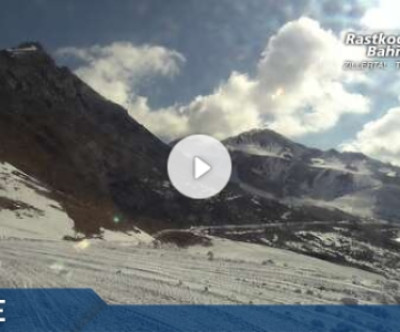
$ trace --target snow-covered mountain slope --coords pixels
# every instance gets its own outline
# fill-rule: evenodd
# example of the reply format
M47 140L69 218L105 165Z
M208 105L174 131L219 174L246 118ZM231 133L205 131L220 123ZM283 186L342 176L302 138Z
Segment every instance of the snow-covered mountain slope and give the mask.
M38 239L59 240L64 238L75 239L83 235L75 231L73 221L67 214L65 210L54 197L53 193L44 184L7 163L0 161L0 238ZM101 228L96 238L107 240L113 240L130 241L134 243L147 243L152 241L152 237L140 230L136 228L122 232L114 231Z
M11 237L43 239L60 239L64 236L73 235L73 230L74 224L59 203L50 198L51 192L46 188L41 183L7 163L0 163L0 237L5 238Z
M294 142L270 130L265 129L250 131L225 140L226 145L232 153L235 172L234 180L242 186L259 190L287 204L293 205L312 204L316 206L338 208L351 214L355 214L367 218L375 218L393 221L400 221L400 168L380 162L358 153L341 153L335 150L323 151L305 146Z
M227 238L233 240L261 244L271 247L290 250L326 260L332 262L376 272L390 279L398 279L400 264L400 244L397 239L400 233L400 225L393 223L371 222L356 223L347 221L335 222L303 222L285 222L269 224L208 226L194 228L191 230L200 236L208 235Z
M188 249L179 249L168 247L154 248L142 246L136 246L123 242L94 241L78 248L68 241L38 241L0 240L0 258L1 262L0 287L43 287L92 288L109 303L152 304L158 303L169 304L261 304L265 303L280 304L343 303L350 300L356 303L397 303L399 284L376 274L349 267L342 266L288 251L252 244L214 238L212 247L192 247Z

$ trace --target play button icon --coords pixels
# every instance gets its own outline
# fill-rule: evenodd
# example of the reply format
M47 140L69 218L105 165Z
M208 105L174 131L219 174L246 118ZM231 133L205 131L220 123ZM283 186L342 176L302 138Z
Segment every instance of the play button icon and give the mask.
M184 138L175 145L170 154L168 160L168 174L171 182L176 189L185 196L196 199L203 199L211 197L219 193L225 187L229 180L231 175L232 167L231 159L228 151L221 142L212 137L204 135L194 135Z
M198 157L194 157L193 161L194 179L196 180L200 178L209 172L212 168L210 165L200 158Z

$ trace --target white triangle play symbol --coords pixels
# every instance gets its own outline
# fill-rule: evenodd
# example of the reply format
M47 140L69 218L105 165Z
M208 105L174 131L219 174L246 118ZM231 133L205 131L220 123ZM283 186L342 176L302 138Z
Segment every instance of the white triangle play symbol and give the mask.
M209 172L212 168L210 165L200 158L198 157L194 157L193 161L194 179L196 180L200 178Z

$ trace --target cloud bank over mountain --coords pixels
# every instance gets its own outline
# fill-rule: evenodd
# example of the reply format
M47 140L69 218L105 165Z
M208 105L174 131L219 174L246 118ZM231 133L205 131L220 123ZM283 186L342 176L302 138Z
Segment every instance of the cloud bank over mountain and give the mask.
M75 71L79 76L106 97L128 108L131 115L161 137L168 140L191 133L203 133L222 138L256 127L267 126L291 137L324 131L334 126L342 115L348 113L362 114L369 111L368 99L360 94L348 91L346 84L346 74L342 69L344 48L340 41L332 32L322 29L318 22L307 18L301 18L283 25L269 40L257 64L256 74L252 76L246 73L232 72L229 78L218 86L211 94L197 96L187 105L174 105L161 109L151 109L145 96L139 94L138 87L157 75L171 77L176 75L184 62L184 56L175 51L158 46L138 46L128 43L116 43L106 46L96 46L89 48L68 48L60 50L60 54L73 55L84 63Z
M390 162L397 165L400 165L400 107L396 107L389 110L381 117L376 120L366 123L361 131L358 132L355 139L342 145L342 150L347 151L360 151L366 154L386 162Z

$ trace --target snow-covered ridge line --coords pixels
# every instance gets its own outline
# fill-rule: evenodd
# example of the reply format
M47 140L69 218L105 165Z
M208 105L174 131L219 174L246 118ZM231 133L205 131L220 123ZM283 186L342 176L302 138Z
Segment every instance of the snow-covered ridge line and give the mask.
M13 48L9 48L5 50L8 52L11 53L17 53L34 52L39 50L39 48L35 45L29 45L29 46Z
M238 145L227 145L228 150L242 152L252 155L261 156L273 157L277 158L286 159L291 157L291 153L281 153L280 149L278 148L274 149L273 147L269 148L262 147L256 144L242 144Z

